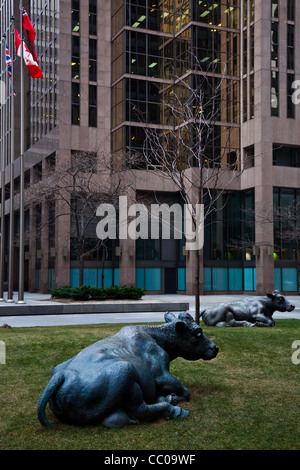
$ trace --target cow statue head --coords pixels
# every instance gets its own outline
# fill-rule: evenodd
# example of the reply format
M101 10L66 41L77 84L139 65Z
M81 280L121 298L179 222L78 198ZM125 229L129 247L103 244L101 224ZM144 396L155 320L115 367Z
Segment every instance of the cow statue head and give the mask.
M177 319L173 313L169 312L165 314L165 321L168 323L174 323L175 331L175 336L173 346L176 358L179 356L187 360L197 360L201 359L206 360L212 360L218 353L219 349L208 337L204 335L202 328L197 324L189 313L180 313Z

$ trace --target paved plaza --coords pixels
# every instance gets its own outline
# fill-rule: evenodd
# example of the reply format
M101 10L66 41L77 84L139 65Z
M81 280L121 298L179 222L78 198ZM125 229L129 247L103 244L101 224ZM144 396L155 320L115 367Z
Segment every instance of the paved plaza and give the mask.
M195 300L194 296L181 295L144 295L141 301L131 302L134 307L130 312L130 302L126 301L116 301L110 303L110 312L102 313L92 313L89 309L86 303L77 302L72 304L78 307L76 312L68 313L64 313L64 304L58 301L53 301L49 294L29 293L25 292L24 297L25 305L17 304L18 296L16 292L14 296L14 303L0 302L0 326L7 324L13 327L23 327L69 325L98 324L111 323L133 323L156 322L164 322L164 314L173 304L176 315L179 311L180 306L187 306L187 310L193 317L195 312ZM246 296L244 295L209 295L200 297L200 308L204 309L224 301L236 300ZM290 301L296 306L295 311L286 313L274 312L273 319L285 319L289 318L300 319L300 296L287 296ZM22 313L25 306L27 307L34 307L36 313L33 315L27 315ZM55 314L47 314L47 307L58 306ZM125 312L120 311L120 304L127 307ZM144 310L144 304L149 304L149 309ZM161 307L161 311L157 311L157 305ZM141 308L136 307L137 303L140 303ZM13 315L10 313L13 307ZM111 308L114 304L116 308ZM85 311L82 311L84 305Z

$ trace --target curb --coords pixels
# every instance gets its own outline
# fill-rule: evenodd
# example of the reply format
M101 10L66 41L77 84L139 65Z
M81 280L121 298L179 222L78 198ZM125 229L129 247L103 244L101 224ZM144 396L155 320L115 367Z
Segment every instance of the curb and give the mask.
M17 305L3 306L0 310L0 317L5 316L39 315L49 315L84 314L125 313L159 312L163 312L172 311L177 312L189 310L189 303L158 302L152 303L130 303L82 304L64 304L40 305Z

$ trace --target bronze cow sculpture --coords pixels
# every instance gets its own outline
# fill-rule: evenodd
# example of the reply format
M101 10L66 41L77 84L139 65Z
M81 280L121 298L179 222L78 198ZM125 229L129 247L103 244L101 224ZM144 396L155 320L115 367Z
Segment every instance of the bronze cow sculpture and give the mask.
M170 362L178 356L188 360L211 360L218 354L218 347L204 335L202 329L188 313L179 314L177 319L173 313L165 314L166 324L155 326L140 325L123 327L120 331L111 337L103 339L89 346L70 359L54 368L53 374L40 399L38 406L38 418L42 425L50 425L45 413L48 401L55 416L62 422L81 426L102 424L107 427L121 427L139 421L149 421L161 418L170 419L188 416L188 411L178 406L179 402L189 400L190 391L169 373Z
M222 327L227 326L237 327L241 326L246 327L251 327L255 326L264 327L270 327L275 326L275 322L272 316L275 311L286 312L294 311L295 306L290 303L278 290L274 290L274 292L263 297L256 297L254 296L245 298L238 301L227 303L221 303L214 307L209 308L200 312L200 316L205 324L208 326L218 326Z

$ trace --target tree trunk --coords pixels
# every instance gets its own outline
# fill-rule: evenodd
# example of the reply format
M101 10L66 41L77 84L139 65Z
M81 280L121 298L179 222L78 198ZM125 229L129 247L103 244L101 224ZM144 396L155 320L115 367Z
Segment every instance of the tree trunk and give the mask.
M84 281L84 256L82 253L80 256L80 260L79 277L79 286L82 286Z
M195 321L198 325L200 322L200 254L198 249L196 252L196 264L195 283Z
M104 288L104 264L106 256L105 255L105 246L102 246L102 262L101 267L102 265L101 270L101 288Z

